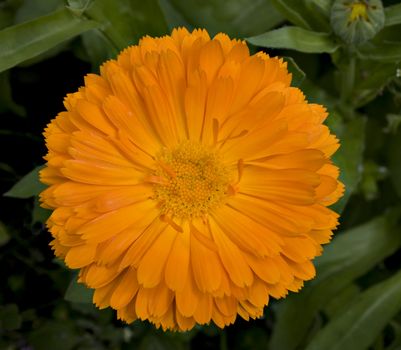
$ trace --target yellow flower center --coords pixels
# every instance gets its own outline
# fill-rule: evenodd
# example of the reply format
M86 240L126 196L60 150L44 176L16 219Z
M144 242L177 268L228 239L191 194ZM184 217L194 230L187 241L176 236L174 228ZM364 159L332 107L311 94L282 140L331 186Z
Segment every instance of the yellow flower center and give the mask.
M367 6L365 3L361 2L358 2L350 5L351 9L351 13L349 17L349 21L352 22L359 19L363 19L367 20L368 19L367 10Z
M184 141L175 148L171 150L164 150L157 156L157 168L153 177L155 198L160 204L162 214L168 214L174 217L185 219L204 216L208 212L222 203L227 194L229 183L228 171L215 151L209 149L202 145L187 141Z

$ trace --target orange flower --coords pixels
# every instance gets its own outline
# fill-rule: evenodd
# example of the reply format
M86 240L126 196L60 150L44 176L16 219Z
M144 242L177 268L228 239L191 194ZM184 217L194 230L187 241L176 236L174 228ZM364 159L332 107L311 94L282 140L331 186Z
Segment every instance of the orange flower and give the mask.
M315 270L311 260L322 252L321 244L328 242L337 223L338 215L326 207L341 197L343 186L337 181L338 170L329 159L339 146L338 141L322 123L328 114L321 105L308 104L300 90L290 86L291 76L282 60L260 53L250 56L246 43L219 34L211 39L205 30L176 29L171 35L160 38L144 37L137 46L127 48L116 59L103 64L100 75L90 74L85 77L85 86L65 98L66 111L60 113L46 128L45 135L48 149L47 166L41 173L41 180L50 186L41 194L43 205L54 210L47 224L54 239L51 244L57 256L73 269L80 269L79 281L95 290L93 301L100 308L111 307L117 310L117 317L127 322L137 319L147 320L164 329L187 330L198 324L213 322L220 327L233 323L238 315L245 319L261 317L270 297L280 298L301 288L304 281L314 277Z

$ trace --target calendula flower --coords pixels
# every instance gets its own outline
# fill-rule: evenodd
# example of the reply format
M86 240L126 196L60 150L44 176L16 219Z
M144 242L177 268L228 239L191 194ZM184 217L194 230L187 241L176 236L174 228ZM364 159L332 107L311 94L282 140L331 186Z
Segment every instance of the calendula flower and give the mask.
M46 127L45 136L48 149L46 168L41 172L41 180L50 186L41 194L43 205L54 210L47 223L54 239L51 244L57 257L63 259L68 267L80 270L78 280L94 290L93 302L100 308L113 307L119 318L127 322L137 319L147 320L164 329L189 330L196 324L207 324L211 321L220 327L233 323L238 315L245 319L261 317L270 297L280 298L301 288L304 281L314 277L315 270L311 260L322 252L321 245L328 242L339 216L327 207L341 196L344 186L337 180L338 170L329 159L339 146L338 141L322 123L328 115L322 106L308 103L300 90L290 86L291 78L283 61L260 52L251 56L245 41L231 40L226 34L218 34L212 40L204 29L191 32L181 28L162 38L144 37L137 46L128 47L115 59L102 65L100 75L90 74L85 77L85 86L66 97L64 110Z

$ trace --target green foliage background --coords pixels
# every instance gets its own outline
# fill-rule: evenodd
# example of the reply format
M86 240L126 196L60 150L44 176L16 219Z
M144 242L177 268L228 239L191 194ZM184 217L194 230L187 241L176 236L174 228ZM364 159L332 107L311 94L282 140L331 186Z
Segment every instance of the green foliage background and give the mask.
M0 199L0 349L49 350L131 349L152 350L176 349L363 350L401 350L401 116L401 2L383 0L384 14L383 21L372 37L362 43L341 34L338 22L331 21L333 0L69 0L0 0L0 191L4 194ZM344 198L333 207L342 214L340 228L322 256L316 259L317 275L302 291L283 300L271 302L262 319L250 322L239 321L222 331L213 326L198 327L187 333L164 333L143 322L126 325L116 321L112 310L98 311L91 303L91 292L75 282L75 275L54 258L48 246L50 237L43 225L49 213L38 206L37 194L43 189L36 176L45 152L41 131L62 107L63 96L82 85L85 73L96 72L104 60L115 57L119 50L138 41L142 35L165 35L175 26L205 27L212 35L222 31L234 37L246 39L254 52L263 49L271 55L284 56L293 74L293 84L300 87L311 101L325 104L331 113L327 122L342 142L334 160L341 168L341 178L347 189ZM367 4L381 5L381 1L365 0Z

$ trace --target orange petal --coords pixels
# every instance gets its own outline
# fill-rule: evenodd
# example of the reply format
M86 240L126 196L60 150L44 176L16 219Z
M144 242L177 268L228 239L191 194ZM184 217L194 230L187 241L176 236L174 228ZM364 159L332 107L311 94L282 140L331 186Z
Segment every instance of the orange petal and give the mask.
M150 288L154 287L160 283L165 267L166 262L169 256L173 244L178 232L174 230L170 225L159 236L149 249L147 251L141 261L138 268L138 280L140 284L146 288Z
M110 304L114 309L118 310L126 306L133 298L137 292L139 287L138 283L135 269L129 268L123 273L122 277L114 291L112 295L110 300Z
M253 274L241 251L239 249L226 235L213 220L210 220L211 231L213 236L213 238L217 245L219 254L223 264L228 274L233 282L237 285L241 287L248 286L252 284L253 280Z
M184 227L184 229L182 233L177 234L170 253L167 260L166 264L165 273L165 281L167 286L171 289L175 291L182 291L185 285L187 279L188 273L190 254L190 233L188 227Z

